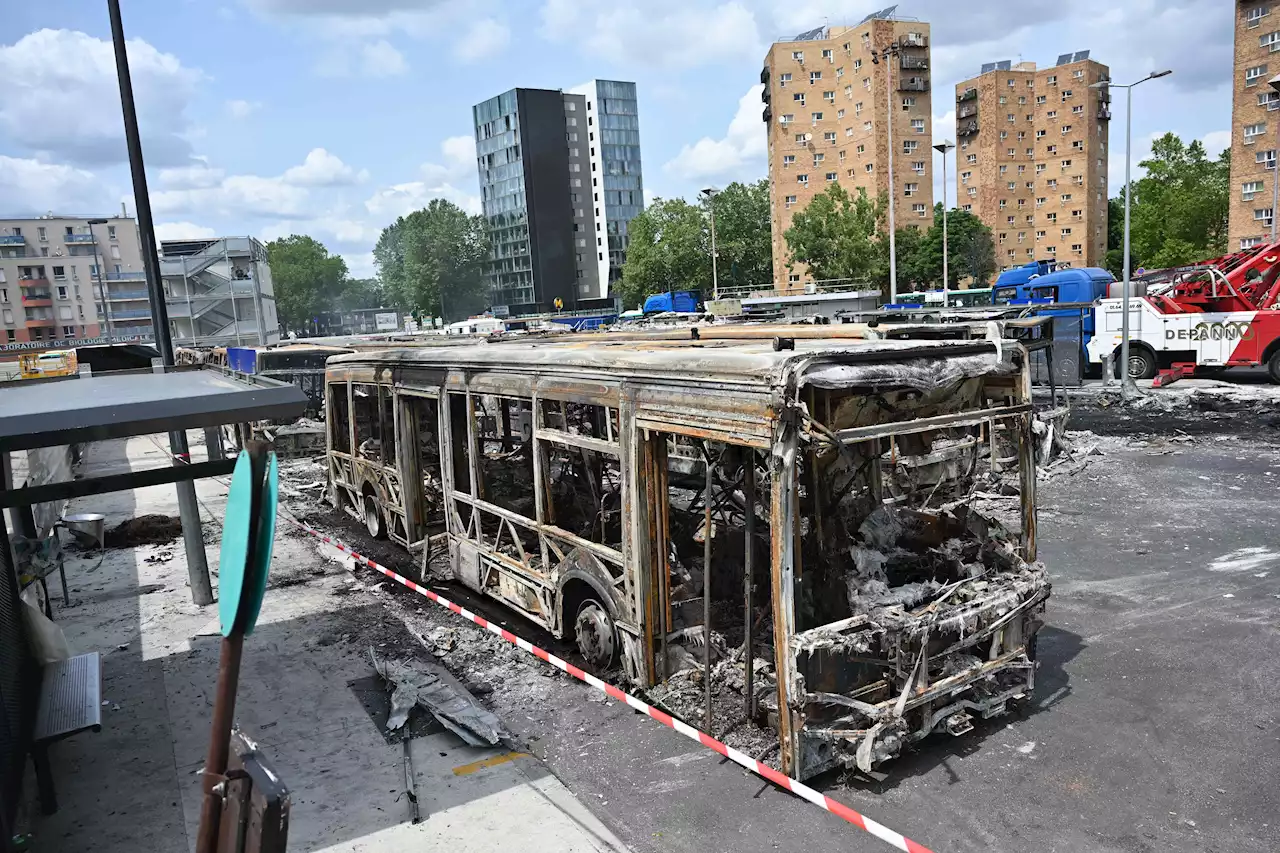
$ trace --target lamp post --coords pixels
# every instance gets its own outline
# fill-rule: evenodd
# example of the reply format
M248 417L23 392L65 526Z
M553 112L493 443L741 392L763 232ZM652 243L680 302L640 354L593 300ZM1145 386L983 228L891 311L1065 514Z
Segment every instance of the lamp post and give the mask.
M900 44L895 41L879 52L872 50L872 63L879 66L881 58L885 58L886 84L886 103L887 155L889 258L890 286L890 303L897 303L896 252L895 204L894 192L893 141L892 125L893 121L893 88L891 58L899 56L901 49Z
M713 300L718 300L718 271L716 239L715 213L714 200L719 191L713 187L707 187L700 192L707 198L710 215L711 254L713 278Z
M106 333L109 338L114 331L107 294L104 283L101 260L99 256L99 250L93 226L108 223L107 218L87 219L93 247L97 286L98 284L99 296L102 301L104 318L106 322Z
M1155 71L1132 84L1121 85L1104 80L1091 84L1090 87L1105 91L1110 87L1126 89L1126 108L1125 207L1123 256L1121 359L1122 368L1121 389L1122 400L1128 401L1137 391L1130 373L1130 318L1131 266L1131 145L1132 89L1144 82L1173 74L1172 70Z
M1272 158L1273 184L1273 203L1271 219L1271 230L1270 241L1273 245L1278 241L1277 230L1277 212L1280 208L1280 182L1277 178L1280 174L1276 165L1276 157L1280 155L1280 122L1277 122L1277 150ZM1280 98L1280 75L1276 75L1269 82L1274 94L1273 99Z
M932 147L942 155L943 167L943 198L942 202L943 210L943 302L944 308L949 307L949 255L947 217L947 156L950 151L955 149L956 145L948 140L942 142Z

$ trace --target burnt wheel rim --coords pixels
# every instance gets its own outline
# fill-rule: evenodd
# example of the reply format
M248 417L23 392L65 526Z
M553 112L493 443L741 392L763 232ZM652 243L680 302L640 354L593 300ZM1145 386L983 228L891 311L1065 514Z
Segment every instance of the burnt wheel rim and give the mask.
M575 624L576 640L579 651L587 662L595 667L606 667L612 662L615 651L615 634L612 621L606 612L595 601L589 601L580 608Z
M367 531L372 536L377 537L381 528L379 513L375 500L370 497L366 497L364 504L364 517Z

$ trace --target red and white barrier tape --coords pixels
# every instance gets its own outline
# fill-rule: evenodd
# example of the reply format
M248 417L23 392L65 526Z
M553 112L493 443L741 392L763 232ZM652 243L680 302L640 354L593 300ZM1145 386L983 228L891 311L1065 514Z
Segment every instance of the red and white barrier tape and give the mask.
M361 563L496 635L581 681L731 760L750 771L841 818L898 849L910 853L932 853L929 849L908 839L873 820L696 729L542 649L403 576L359 554L340 541L282 513L279 515L327 544L346 553Z

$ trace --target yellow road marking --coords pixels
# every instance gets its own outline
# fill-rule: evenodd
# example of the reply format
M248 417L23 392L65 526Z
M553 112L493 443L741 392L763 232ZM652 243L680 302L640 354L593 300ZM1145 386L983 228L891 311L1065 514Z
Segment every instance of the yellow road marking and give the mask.
M508 752L470 763L454 767L453 771L454 775L459 776L469 775L483 769L509 762L518 758L526 756L528 754L517 752Z

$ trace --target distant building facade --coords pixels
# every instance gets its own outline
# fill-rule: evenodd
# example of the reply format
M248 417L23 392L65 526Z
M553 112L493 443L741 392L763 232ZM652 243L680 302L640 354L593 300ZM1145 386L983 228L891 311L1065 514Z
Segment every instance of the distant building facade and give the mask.
M895 223L898 228L932 226L933 198L932 105L930 30L928 23L891 14L876 13L855 26L822 27L771 45L761 73L768 150L775 287L797 289L813 279L801 264L789 268L790 253L784 237L796 213L834 182L854 194L863 189L872 199L889 193L889 171L893 172ZM890 151L886 124L892 122L893 147ZM878 58L890 47L895 51L886 62Z
M1111 114L1108 93L1089 86L1109 79L1109 68L1091 59L1086 51L1059 56L1056 66L1038 69L1035 62L1002 62L985 65L979 75L956 85L956 195L958 207L973 213L992 229L998 265L1005 268L1047 258L1077 266L1101 266L1106 252L1108 205L1108 137Z
M68 341L117 333L103 318L102 304L128 304L127 294L141 283L144 307L146 298L139 237L134 218L49 215L43 217L0 219L0 345ZM104 220L90 226L90 220Z
M491 257L486 269L493 305L505 307L512 315L552 310L557 299L565 309L608 296L610 282L616 280L625 261L628 222L643 208L643 194L635 84L597 79L573 92L517 88L473 106L482 210L489 227Z
M1235 28L1231 141L1230 193L1228 235L1228 251L1234 251L1270 242L1276 174L1277 135L1280 131L1280 95L1268 83L1280 73L1280 6L1260 0L1239 0L1234 4Z
M252 237L224 237L215 239L169 240L160 243L160 266L172 338L175 345L198 346L229 346L278 343L281 339L273 286L265 245ZM129 316L143 335L151 332L150 310Z

